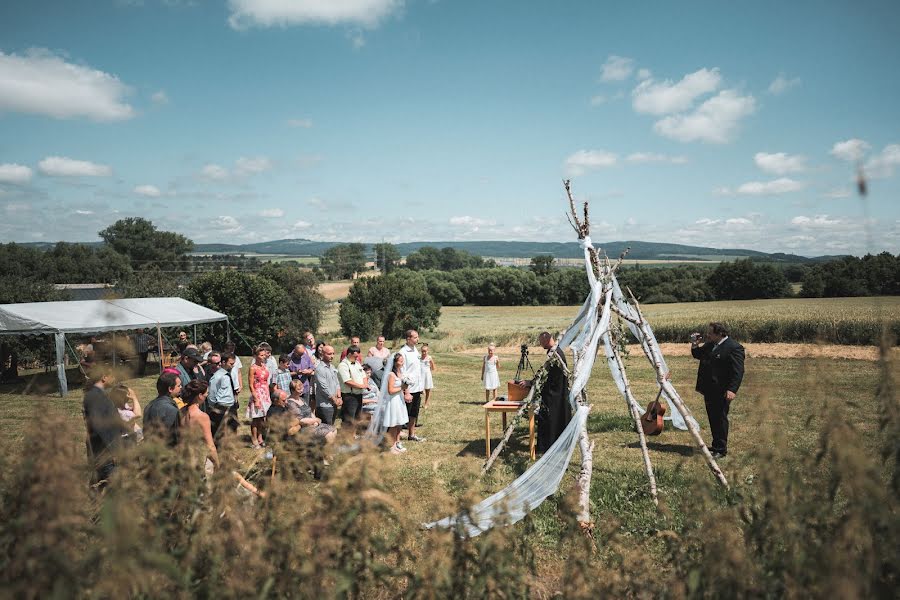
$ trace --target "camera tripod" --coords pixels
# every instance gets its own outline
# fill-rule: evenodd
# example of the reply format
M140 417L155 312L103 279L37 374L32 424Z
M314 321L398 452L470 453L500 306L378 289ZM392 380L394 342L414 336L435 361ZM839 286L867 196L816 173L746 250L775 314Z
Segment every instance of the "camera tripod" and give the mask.
M529 358L529 352L527 344L523 344L520 348L520 358L518 364L514 381L522 381L522 375L526 368L530 370L532 374L532 378L535 377L535 372Z

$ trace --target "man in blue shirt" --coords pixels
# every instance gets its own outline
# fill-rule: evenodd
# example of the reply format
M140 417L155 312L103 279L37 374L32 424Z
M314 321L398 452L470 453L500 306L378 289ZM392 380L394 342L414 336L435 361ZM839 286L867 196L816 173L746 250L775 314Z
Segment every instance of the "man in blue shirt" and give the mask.
M216 436L220 426L227 414L228 421L237 420L237 410L233 386L230 374L235 362L235 355L226 352L221 355L220 368L214 372L209 382L209 393L207 401L212 433Z

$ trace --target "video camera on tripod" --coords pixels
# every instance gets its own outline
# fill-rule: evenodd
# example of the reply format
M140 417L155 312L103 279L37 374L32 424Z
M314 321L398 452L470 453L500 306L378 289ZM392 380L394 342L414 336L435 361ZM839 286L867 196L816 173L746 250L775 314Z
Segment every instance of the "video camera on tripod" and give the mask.
M530 370L533 378L535 377L535 372L529 358L529 349L527 344L520 345L520 356L514 380L508 382L507 391L508 401L517 402L521 401L526 397L531 385L531 380L523 380L523 374L526 369Z

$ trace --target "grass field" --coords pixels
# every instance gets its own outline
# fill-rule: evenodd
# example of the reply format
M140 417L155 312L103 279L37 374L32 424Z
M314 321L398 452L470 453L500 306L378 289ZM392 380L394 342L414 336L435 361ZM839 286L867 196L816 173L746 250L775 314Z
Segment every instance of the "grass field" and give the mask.
M771 323L790 324L820 324L827 329L843 327L870 327L877 330L882 321L900 323L900 297L790 299L664 304L652 304L641 307L661 341L686 341L690 331L702 330L707 322L714 320L723 321L730 325L739 339L746 340L754 337L742 335L744 329L751 334L762 330L766 334ZM439 348L446 350L485 345L490 342L506 346L533 341L541 330L560 330L566 327L578 312L578 306L483 307L479 306L442 307L440 322L433 336ZM321 331L337 334L340 329L336 307L332 307L326 314ZM810 336L797 341L816 342L815 335ZM762 342L795 341L762 338Z
M822 542L803 550L791 545L832 533L815 533L836 519L865 529L857 517L841 520L849 499L859 494L846 474L830 496L825 482L833 468L859 475L874 473L872 481L888 483L891 478L879 456L883 418L876 398L882 376L878 362L869 360L789 358L756 358L749 356L744 383L731 410L730 454L721 464L734 489L727 495L717 488L688 433L670 429L649 441L662 504L658 509L650 500L633 425L601 359L596 362L587 391L592 408L586 427L595 444L590 512L598 528L590 556L591 586L617 590L632 589L624 572L650 569L669 579L667 594L727 597L729 592L699 593L712 583L672 562L675 555L688 566L697 551L705 564L721 559L730 571L752 571L759 589L778 590L780 577L793 578L784 585L807 586L796 581L812 560L828 571L823 551L832 565L848 560L846 552ZM416 524L452 514L464 499L478 500L502 488L527 468L527 430L522 424L488 476L478 477L485 453L483 395L480 385L480 352L453 350L470 346L469 336L562 327L574 314L576 307L444 308L440 329L443 337L432 342L436 364L434 398L421 417L426 443L406 442L410 452L398 457L382 454L363 462L340 456L332 467L334 481L277 483L270 488L291 503L335 505L336 515L346 493L357 495L355 477L390 495L390 509L370 531L389 536L378 544L401 544L405 554L426 565L461 551L440 534L415 531ZM471 547L471 558L488 577L516 579L517 567L490 564L491 554L517 564L523 551L533 562L529 596L549 597L566 586L567 563L579 559L568 545L570 504L567 497L578 471L577 450L559 492L508 533L521 538L515 558L501 539L487 536ZM80 462L84 453L80 392L63 399L50 395L22 395L0 387L0 469L4 482L9 482L22 448L37 449L26 424L38 416L63 418L53 435ZM646 311L655 324L682 319L706 321L711 314L763 319L774 309L838 316L848 307L873 317L898 310L897 301L878 299L825 302L788 301L655 306ZM672 379L709 438L702 400L692 391L697 362L686 356L669 356ZM635 350L626 361L633 389L640 403L648 403L657 391L652 369ZM774 529L784 518L789 525L776 543L803 553L777 568L779 551L760 549L753 538L769 521ZM246 423L235 443L225 450L226 460L245 468L260 457L249 447ZM318 531L293 552L328 553L329 531ZM895 529L889 528L872 537L862 528L855 546L875 543L883 556ZM512 377L518 354L505 348L501 353L501 382ZM153 394L153 376L129 381L145 404ZM862 511L874 514L885 501L881 489L865 488L875 506L863 503ZM359 527L342 533L352 546L367 543ZM0 488L8 506L28 505L9 488ZM231 560L239 562L263 541L237 547ZM397 597L376 582L374 597ZM716 550L716 541L730 540L728 551ZM494 418L494 444L500 436L499 416ZM895 361L887 366L895 379L900 374ZM893 403L897 402L895 387L885 387ZM148 553L148 560L166 562L166 558ZM829 458L837 451L856 453ZM315 523L322 513L305 517Z

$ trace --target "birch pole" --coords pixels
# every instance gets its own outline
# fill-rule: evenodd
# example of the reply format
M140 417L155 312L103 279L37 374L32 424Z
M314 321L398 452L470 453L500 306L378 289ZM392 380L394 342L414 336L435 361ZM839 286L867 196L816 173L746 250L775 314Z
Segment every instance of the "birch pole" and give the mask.
M729 490L729 485L722 471L710 452L694 422L694 418L676 390L669 380L669 373L663 371L662 365L653 357L652 337L647 330L647 324L644 318L639 304L630 289L628 289L637 317L637 324L645 341L646 346L645 353L656 371L657 380L669 400L674 403L685 419L685 422L701 453L713 474L720 484Z
M659 505L657 490L657 486L647 445L646 437L640 422L641 415L636 406L637 402L632 393L630 383L627 376L625 366L618 348L613 344L613 356L610 358L615 361L621 374L624 386L624 394L626 405L629 413L632 417L638 434L643 458L644 467L649 481L651 497L655 505Z

